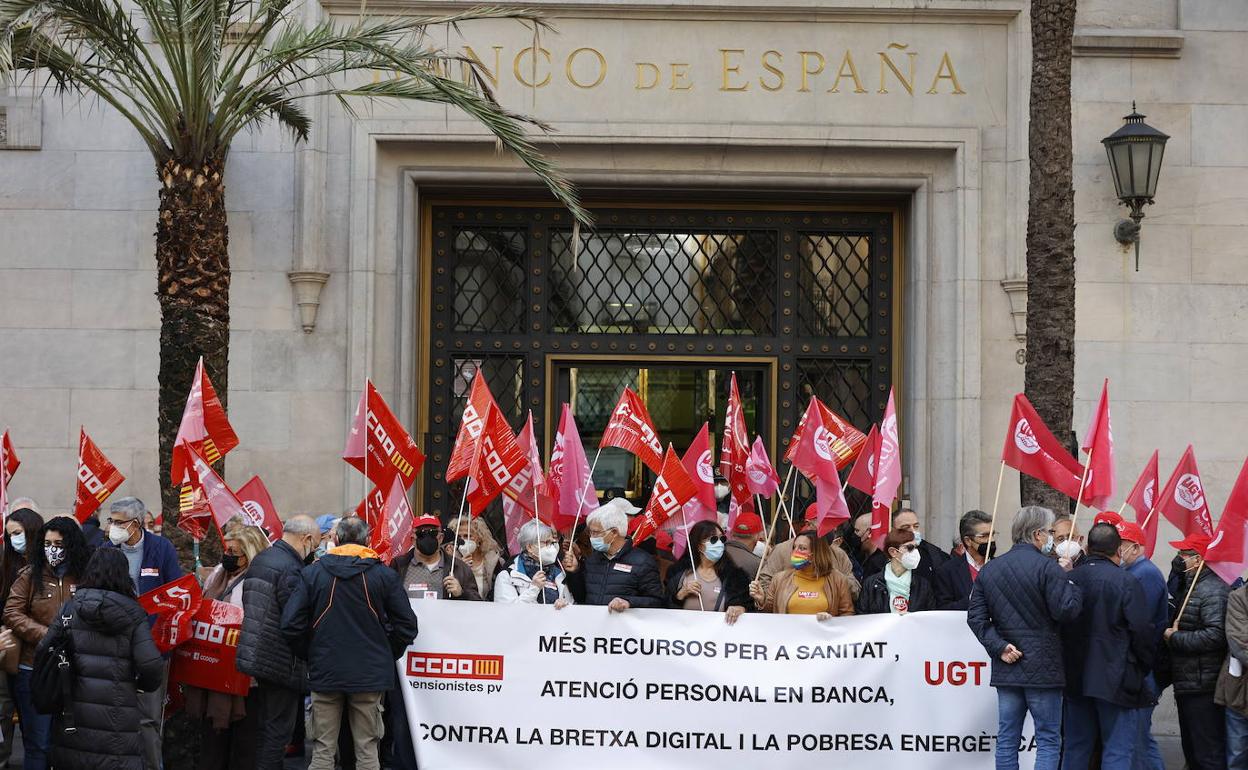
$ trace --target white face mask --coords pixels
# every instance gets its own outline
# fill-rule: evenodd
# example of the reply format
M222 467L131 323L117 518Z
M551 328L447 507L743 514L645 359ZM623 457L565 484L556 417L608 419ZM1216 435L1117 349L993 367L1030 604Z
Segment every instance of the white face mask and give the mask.
M539 550L539 557L543 565L547 565L555 563L558 558L559 550L559 546L555 544L542 546Z
M471 539L464 539L458 547L460 554L465 557L471 556L477 549L477 543Z
M918 567L921 559L921 554L917 549L908 551L903 553L899 560L902 566L907 570L913 570Z
M766 542L762 540L759 540L754 547L753 552L756 556L762 558L766 552L767 548Z
M915 530L913 534L914 534L914 538L913 542L917 545L920 545L923 541L922 535L920 531Z
M129 529L125 527L114 525L109 528L108 535L110 541L115 545L121 545L129 540L130 536Z
M715 494L716 500L722 500L728 496L730 490L728 484L715 484Z
M1082 553L1082 547L1077 541L1067 540L1056 546L1056 551L1058 556L1063 558L1074 559Z

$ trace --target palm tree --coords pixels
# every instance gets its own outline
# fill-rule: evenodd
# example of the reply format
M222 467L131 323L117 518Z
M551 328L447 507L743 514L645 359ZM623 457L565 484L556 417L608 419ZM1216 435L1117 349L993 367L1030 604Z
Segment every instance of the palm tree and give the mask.
M22 73L38 88L97 96L129 121L153 156L159 199L156 239L157 292L161 309L159 393L160 479L168 478L171 452L192 375L200 355L223 400L227 394L230 287L225 172L230 145L239 134L271 119L306 141L312 124L301 101L334 96L349 113L362 102L386 98L458 107L492 132L499 144L520 158L581 223L589 221L572 187L528 139L524 127L549 128L534 119L509 112L498 104L478 63L427 45L426 28L485 18L514 18L539 29L545 25L531 12L485 8L432 18L360 18L352 24L301 24L291 0L73 0L0 0L0 83ZM177 490L164 484L163 510L177 511Z
M1059 438L1069 435L1073 418L1075 306L1075 275L1071 109L1071 62L1076 0L1031 0L1032 67L1029 112L1029 211L1026 240L1028 290L1027 313L1027 355L1025 369L1025 393L1043 419ZM1060 512L1070 506L1067 497L1036 480L1023 476L1023 503L1044 505Z

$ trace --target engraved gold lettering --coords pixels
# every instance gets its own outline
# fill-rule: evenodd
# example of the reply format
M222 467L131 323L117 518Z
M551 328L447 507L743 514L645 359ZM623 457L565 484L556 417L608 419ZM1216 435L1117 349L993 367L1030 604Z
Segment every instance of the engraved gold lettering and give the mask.
M517 81L529 88L539 88L547 86L551 80L551 73L547 70L543 79L537 80L538 69L534 48L530 46L519 51L513 61L513 73ZM529 80L522 69L522 62L527 57L530 62L529 72L532 73L533 81ZM551 52L544 48L537 49L545 60L548 66L551 62Z
M689 74L688 70L690 63L684 63L674 62L670 64L671 72L671 84L668 89L674 91L683 91L692 90L693 85L689 78Z
M838 69L835 81L827 93L839 93L839 84L842 79L847 77L853 80L854 86L854 93L867 93L867 90L863 86L853 59L851 52L847 50Z
M808 77L812 75L816 75L822 72L826 64L826 61L823 55L817 52L809 51L798 51L801 58L801 85L798 92L809 92ZM809 63L812 58L817 60L818 64L817 69L811 69Z
M734 63L730 63L730 56L739 56L744 54L744 49L723 49L719 49L722 59L721 84L720 91L747 91L750 83L747 81L738 86L731 86L729 80L731 75L735 74L740 75L740 61L738 60Z
M606 60L602 53L593 48L587 47L575 49L568 57L565 64L565 71L567 78L574 86L584 89L591 89L602 83L607 73L607 65ZM592 83L584 84L576 79L574 71L575 60L578 55L586 52L591 53L597 61L598 72L596 78Z
M782 90L785 83L785 77L784 73L780 68L782 61L782 54L774 50L768 50L762 56L762 65L764 69L776 76L776 80L770 83L761 76L759 82L760 86L765 90L772 92ZM774 63L770 60L774 57Z
M464 44L463 49L465 56L469 59L471 63L476 65L476 69L490 81L494 87L498 87L499 83L499 78L501 55L504 46L498 45L492 46L494 54L494 65L492 70L486 66L472 47ZM465 67L469 66L466 62Z
M646 62L636 62L636 79L635 90L649 90L656 87L660 79L660 70L658 66L652 63ZM644 82L649 79L648 83Z
M886 51L878 51L878 55L880 59L880 85L877 93L884 94L888 93L886 86L886 73L890 69L896 77L910 95L914 93L913 87L914 83L916 53L907 52L908 60L908 77L903 75ZM909 44L891 43L886 47L891 50L906 50Z
M948 51L945 51L943 55L937 72L927 93L932 94L938 93L937 86L942 79L947 79L951 82L953 90L950 92L954 95L963 95L966 93L961 87Z

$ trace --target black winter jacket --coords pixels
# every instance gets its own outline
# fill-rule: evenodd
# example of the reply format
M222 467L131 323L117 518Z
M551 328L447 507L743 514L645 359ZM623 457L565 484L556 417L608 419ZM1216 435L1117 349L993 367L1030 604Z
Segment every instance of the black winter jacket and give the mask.
M969 598L974 584L968 563L965 556L951 558L935 570L933 582L933 589L935 604L934 609L966 611L969 607Z
M568 573L565 582L578 604L606 606L614 598L622 598L635 608L660 608L666 606L665 596L660 581L656 562L651 555L633 546L631 538L626 538L626 542L614 556L609 558L603 553L593 552L583 559L577 571Z
M749 584L754 577L738 566L726 555L716 564L716 571L721 583L720 593L714 597L703 595L703 600L708 610L724 611L731 606L740 606L749 611L754 611L755 607L752 599L749 595ZM688 558L681 560L667 572L666 591L670 608L683 609L684 601L675 598L691 569Z
M879 572L867 578L862 586L855 607L856 614L884 614L892 612L889 594L884 572ZM911 572L911 581L908 613L935 609L933 591L930 581L915 570ZM891 565L884 568L891 569Z
M1125 570L1102 556L1088 555L1069 573L1071 580L1082 590L1083 602L1079 616L1062 628L1068 695L1099 699L1127 708L1137 708L1155 703L1155 695L1145 679L1153 664L1155 648L1149 608L1140 582Z
M985 564L971 593L967 618L968 625L989 654L992 662L991 686L1009 686L1049 688L1065 687L1065 678L1059 624L1074 621L1082 609L1082 593L1057 563L1031 544L1021 543ZM999 657L1010 643L1024 654L1017 663L1007 664Z
M381 563L374 552L360 546L338 546L301 573L300 580L283 613L282 633L296 655L308 661L309 684L312 692L331 693L385 692L398 685L395 662L417 635L417 620L396 573Z
M1176 695L1210 693L1214 691L1228 649L1225 634L1225 615L1229 591L1228 585L1212 570L1203 568L1180 620L1177 629L1166 642L1170 658L1171 677ZM1185 581L1180 592L1176 594L1176 601L1182 602L1188 587Z
M153 691L161 684L165 664L152 638L146 614L135 600L113 592L89 588L79 590L58 615L41 645L45 646L65 629L62 616L69 615L75 677L72 695L75 732L65 732L59 715L53 719L51 738L52 752L51 765L59 770L142 770L145 766L143 747L139 732L140 718L137 690Z
M244 618L237 650L236 666L239 671L266 683L301 692L307 692L307 665L296 656L281 633L282 612L296 588L304 565L295 549L284 541L280 540L271 547L264 550L251 562L243 587Z

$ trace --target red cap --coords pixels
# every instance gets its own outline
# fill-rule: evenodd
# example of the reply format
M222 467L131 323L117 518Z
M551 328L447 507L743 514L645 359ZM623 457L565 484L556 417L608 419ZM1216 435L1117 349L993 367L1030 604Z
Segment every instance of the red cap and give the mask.
M659 530L654 534L655 544L657 549L663 551L671 552L673 545L673 538L671 532L664 530Z
M1116 527L1122 540L1144 545L1146 541L1145 533L1139 525L1133 522L1125 521L1121 521L1116 524Z
M416 517L413 523L413 529L430 526L441 529L442 525L438 518L428 514L423 514L423 515Z
M817 502L813 502L807 506L805 513L805 520L808 522L816 521L818 517L817 510Z
M1182 540L1170 542L1170 545L1180 551L1193 551L1203 558L1208 547L1211 541L1210 537L1201 533L1192 533Z
M1093 525L1104 523L1110 524L1117 527L1124 522L1121 515L1114 511L1103 511L1094 516Z
M762 519L756 514L748 511L739 513L732 528L733 534L747 535L758 534L764 531Z

